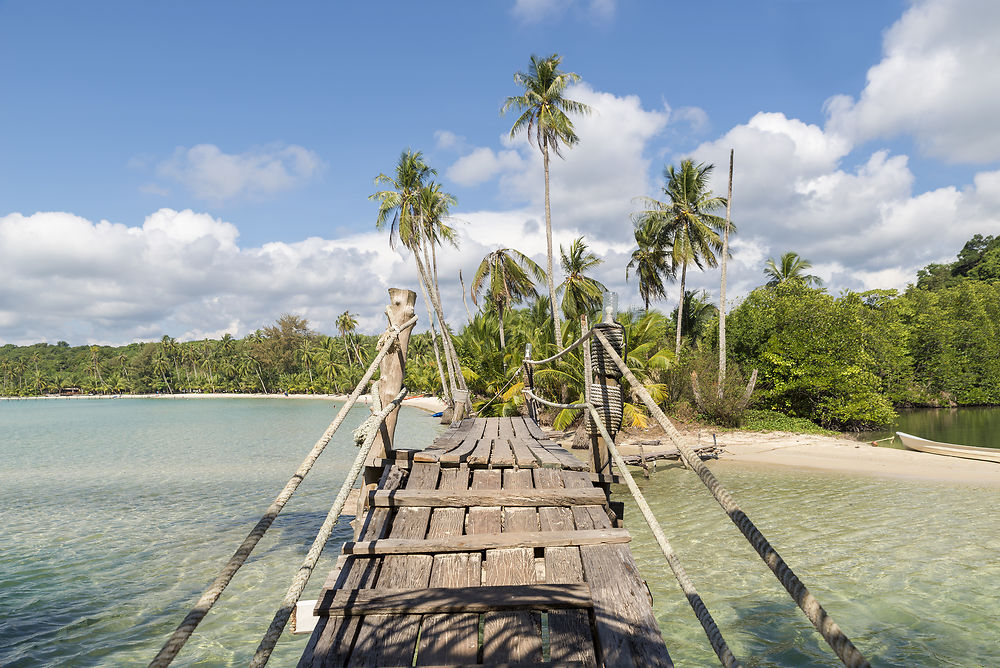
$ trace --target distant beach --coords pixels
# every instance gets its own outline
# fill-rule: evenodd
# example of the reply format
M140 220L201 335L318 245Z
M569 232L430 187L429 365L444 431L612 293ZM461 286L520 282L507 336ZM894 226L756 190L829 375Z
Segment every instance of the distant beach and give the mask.
M0 397L0 401L8 400L13 401L63 399L84 400L141 399L171 399L175 400L196 399L324 399L336 401L346 401L350 396L346 394L297 394L227 393L177 393L173 394L138 394L74 395L49 395L25 397ZM403 406L409 406L433 413L443 411L446 406L445 402L438 397L427 395L416 395L403 400ZM360 402L367 403L371 400L366 393L359 398Z

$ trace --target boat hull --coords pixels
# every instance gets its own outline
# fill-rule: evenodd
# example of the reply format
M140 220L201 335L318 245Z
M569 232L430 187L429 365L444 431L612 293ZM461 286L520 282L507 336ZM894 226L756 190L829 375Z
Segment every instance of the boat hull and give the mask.
M1000 449L958 445L933 441L901 432L896 433L903 445L910 449L927 453L988 461L1000 463Z

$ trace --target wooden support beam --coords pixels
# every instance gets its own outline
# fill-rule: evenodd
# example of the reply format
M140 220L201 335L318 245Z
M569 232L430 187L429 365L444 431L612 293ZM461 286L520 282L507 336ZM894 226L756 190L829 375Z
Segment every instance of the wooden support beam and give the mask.
M344 543L343 550L344 555L420 554L425 553L474 552L492 549L513 548L562 547L630 542L631 538L629 532L623 529L598 529L594 530L576 530L519 532L449 536L438 539L384 539Z
M446 587L415 589L355 589L334 591L332 597L325 597L316 610L317 616L354 616L372 614L474 613L492 611L530 610L543 611L556 609L589 608L593 606L589 584L504 585L500 586Z
M406 506L439 507L497 506L510 507L525 507L595 505L603 505L607 502L604 492L597 488L577 488L573 489L549 489L505 490L501 492L493 490L474 490L451 492L443 490L397 490L393 491L375 490L369 492L368 501L370 506L379 507L402 507Z

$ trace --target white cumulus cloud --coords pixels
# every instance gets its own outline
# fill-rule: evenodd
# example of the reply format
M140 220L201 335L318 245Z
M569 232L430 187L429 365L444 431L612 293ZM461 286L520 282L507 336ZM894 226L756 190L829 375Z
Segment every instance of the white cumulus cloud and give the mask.
M316 153L300 146L277 144L254 148L239 154L229 154L212 144L200 144L190 148L178 147L171 157L156 166L159 177L174 181L186 187L198 198L218 202L244 197L260 199L297 187L315 178L322 167L322 161Z
M1000 41L997 37L997 27L1000 23L1000 4L994 0L917 0L887 32L884 39L882 60L868 71L867 85L856 100L849 96L839 95L828 100L829 129L856 142L905 134L911 135L928 155L954 162L982 163L1000 160L1000 134L997 130L1000 116Z

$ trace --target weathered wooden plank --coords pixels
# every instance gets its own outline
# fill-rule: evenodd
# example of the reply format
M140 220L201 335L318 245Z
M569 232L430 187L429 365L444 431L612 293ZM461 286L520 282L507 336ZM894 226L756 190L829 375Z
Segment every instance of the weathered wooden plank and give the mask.
M509 441L518 468L538 468L539 462L534 453L529 443L523 440L519 440L515 438Z
M345 616L375 614L484 612L502 610L549 610L591 608L592 604L589 586L582 583L551 584L457 587L431 587L419 590L405 589L372 589L338 590L325 606L317 612L322 615Z
M528 612L484 613L483 650L483 661L511 660L516 661L537 661L542 659L541 620L540 614ZM528 548L486 550L483 576L485 585L532 584L537 581L533 549ZM537 512L534 508L519 508L511 510L504 508L503 531L537 530L538 525ZM516 493L534 493L530 470L506 470L503 474L503 494L505 498Z
M515 434L515 438L523 440L534 439L527 427L525 423L525 418L518 416L511 418L511 424Z
M471 435L476 434L478 430L485 426L485 419L466 419L461 422L457 428L450 429L436 439L430 446L414 454L413 460L424 462L438 462L441 456L457 447Z
M498 438L509 440L514 438L515 434L512 422L512 418L508 417L497 418L498 430Z
M469 507L466 522L466 534L497 534L501 533L502 521L501 507L497 506L487 507ZM488 470L481 469L473 471L472 488L481 491L500 490L502 482L501 472L497 470Z
M488 463L494 467L513 467L515 464L515 459L508 439L499 439L494 441L492 454Z
M452 663L474 663L478 655L478 638L479 616L475 614L431 614L424 617L417 654L417 665ZM468 587L479 586L481 582L481 554L472 552L435 554L429 587ZM465 520L465 508L438 508L433 511L427 540L451 541L462 536ZM458 469L443 469L438 489L455 490L468 489L469 471L464 465Z
M520 530L498 534L452 535L436 539L417 540L395 539L350 542L345 544L343 549L345 554L352 555L425 554L465 552L479 552L489 549L503 549L519 547L542 548L547 547L621 543L628 542L632 539L628 531L616 528L584 531L574 530L545 530L552 525L551 521L545 524L542 531ZM568 524L572 527L572 515L569 508L557 508L547 507L538 511L563 511L568 518ZM509 515L507 519L519 529L525 524L538 527L532 520L514 522ZM534 510L517 508L510 511L526 510L530 513ZM463 512L459 509L441 509L445 510Z
M596 666L596 650L589 616L586 612L568 610L549 613L549 655L551 661L576 661L588 666ZM578 547L557 547L546 547L544 554L546 583L580 583L585 581ZM542 530L557 533L572 530L575 525L571 509L562 507L539 507L539 519ZM561 472L551 469L534 470L533 475L536 488L558 488L564 486Z
M416 615L399 614L395 615L373 614L362 617L350 663L358 666L401 665L411 663L418 636L421 618ZM426 588L429 582L433 558L428 555L390 555L384 558L375 589ZM425 507L408 507L399 509L393 517L389 537L397 539L425 538L432 509ZM441 470L436 464L414 463L403 490L434 492Z
M522 442L525 442L533 455L539 463L539 466L543 468L563 468L559 459L540 444L529 436Z
M474 448L470 453L466 460L470 466L486 465L489 461L494 442L494 439L490 439L483 436L476 444Z
M443 463L457 463L466 461L468 457L475 448L481 435L479 428L471 431L459 445L441 455L440 460Z
M483 437L487 439L491 439L495 440L499 438L499 418L487 418Z
M329 619L323 618L317 624L298 663L300 668L316 668L333 665L343 666L349 657L359 624L359 618L346 618ZM349 557L341 568L334 587L355 589L374 586L383 557ZM360 536L367 539L376 539L387 533L390 509L369 509L363 520ZM400 469L394 466L386 469L381 482L383 488L389 490L397 489L405 477ZM324 591L320 598L321 602L328 592Z
M495 506L516 507L600 505L607 500L601 489L590 487L577 489L521 490L504 490L502 494L498 494L491 490L474 489L460 492L441 490L408 489L394 491L374 490L369 493L369 503L374 507L420 507L426 509L429 518L429 508L442 507ZM530 475L531 470L524 470Z
M647 597L647 589L638 576L638 568L629 550L621 545L602 545L579 547L585 580L591 586L594 603L594 617L604 665L669 667L673 665L665 647L659 627ZM611 524L605 510L599 506L579 506L572 509L577 529L610 528ZM591 485L588 474L583 472L563 471L564 484L569 488Z
M532 612L501 612L484 614L483 647L483 663L508 659L514 661L542 661L542 652L540 615ZM507 584L526 584L535 582L535 570L533 550L517 548L487 551L484 566L484 584L488 586Z
M503 529L504 533L523 532L539 532L538 514L534 507L511 507L506 505L506 498L513 496L513 489L522 492L530 490L532 497L540 492L544 496L553 496L561 490L533 490L532 472L528 469L506 469L503 474L504 520ZM544 504L533 504L536 505L562 505L560 504Z

